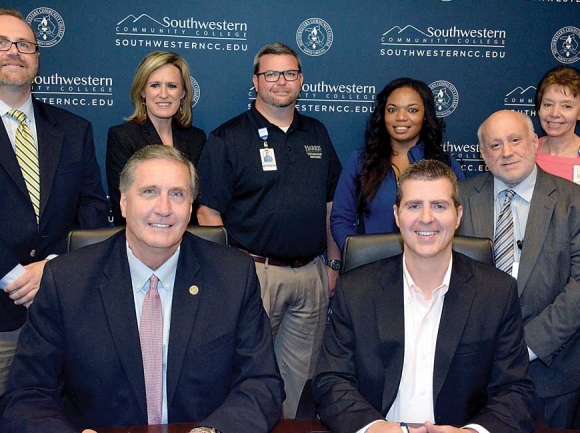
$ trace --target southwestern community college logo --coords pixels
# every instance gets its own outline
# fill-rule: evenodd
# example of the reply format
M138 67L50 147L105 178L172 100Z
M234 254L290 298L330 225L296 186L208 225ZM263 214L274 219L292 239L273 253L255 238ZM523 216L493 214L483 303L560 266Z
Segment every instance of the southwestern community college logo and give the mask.
M309 18L301 23L296 33L296 41L301 51L310 56L319 56L327 52L331 46L333 41L333 32L331 27L325 20L318 18Z
M46 7L41 7L35 9L26 16L26 21L36 33L38 41L38 45L44 47L52 47L62 40L65 30L65 24L60 14L53 9Z
M458 105L459 97L456 87L450 82L443 80L439 80L430 84L429 87L432 91L435 99L436 111L438 117L445 117L454 112Z
M569 26L561 29L553 36L551 44L551 49L554 56L559 62L566 64L574 63L580 59L580 52L579 48L580 36L580 28Z
M191 76L190 75L190 80L192 88L192 108L195 107L198 102L200 98L200 87L197 81Z
M532 86L528 86L525 88L518 86L507 93L504 98L504 104L505 108L527 114L531 116L536 116L535 105L535 99L536 87Z

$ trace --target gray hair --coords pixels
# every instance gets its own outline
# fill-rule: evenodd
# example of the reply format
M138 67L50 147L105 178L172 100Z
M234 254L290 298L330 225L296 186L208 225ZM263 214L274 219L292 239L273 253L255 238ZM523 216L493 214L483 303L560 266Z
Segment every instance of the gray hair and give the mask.
M532 121L530 117L527 115L523 113L511 110L512 111L518 114L523 117L525 123L528 129L528 131L531 135L535 134L534 126ZM483 146L482 134L483 128L491 115L483 122L482 122L477 131L478 143Z
M198 190L198 184L196 171L192 163L187 159L183 153L174 147L162 145L148 145L134 153L129 159L120 174L120 184L119 188L122 194L126 194L134 182L136 170L141 163L149 160L162 159L176 162L184 164L188 168L189 176L189 186L192 203L197 196Z

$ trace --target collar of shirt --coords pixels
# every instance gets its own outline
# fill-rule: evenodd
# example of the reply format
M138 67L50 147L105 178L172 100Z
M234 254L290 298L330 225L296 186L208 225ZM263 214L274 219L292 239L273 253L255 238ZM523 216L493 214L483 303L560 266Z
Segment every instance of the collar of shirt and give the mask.
M172 256L161 266L155 271L151 270L137 258L136 258L128 244L126 244L127 250L127 254L129 265L133 289L135 293L141 291L145 294L149 289L149 280L152 274L155 274L159 279L159 284L158 289L162 289L168 291L173 291L178 259L179 257L180 247L178 247Z
M27 119L34 119L34 112L32 103L32 99L31 94L21 107L16 108L21 111L26 115ZM0 116L4 117L3 116L13 109L13 108L7 105L4 101L0 100Z
M405 254L403 254L403 267L404 287L405 295L409 294L413 299L418 300L425 301L425 297L422 291L414 282L410 274L406 265ZM452 254L450 257L449 264L442 281L440 285L437 287L433 293L433 299L440 296L444 296L447 292L449 288L450 279L452 264Z
M14 147L16 130L19 124L19 122L7 113L13 109L0 99L0 117L1 117L12 144ZM22 106L17 108L25 114L27 126L28 126L30 131L33 136L35 143L37 143L37 137L35 123L34 110L31 96L30 96Z
M532 171L528 177L514 187L512 188L508 187L504 182L495 177L494 178L494 203L499 200L499 194L503 191L507 189L512 189L516 193L518 197L523 199L530 203L532 198L533 193L537 177L537 165L535 165ZM513 198L517 200L516 197ZM501 208L501 203L499 203ZM503 196L502 201L503 203Z

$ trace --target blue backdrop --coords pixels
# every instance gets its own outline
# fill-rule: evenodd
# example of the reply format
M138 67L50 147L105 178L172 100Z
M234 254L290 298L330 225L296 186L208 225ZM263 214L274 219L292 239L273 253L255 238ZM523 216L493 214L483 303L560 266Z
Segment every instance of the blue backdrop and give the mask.
M195 89L194 124L209 133L217 126L246 109L255 95L252 86L252 63L254 54L266 43L281 41L293 46L301 56L305 80L298 107L302 113L318 118L326 125L340 157L344 163L353 150L362 146L364 129L375 95L389 81L402 75L422 80L431 86L438 102L438 113L447 123L445 145L463 164L468 176L486 170L479 154L476 135L477 126L492 112L504 108L527 112L537 121L533 101L536 85L546 70L560 64L580 65L580 0L338 0L306 1L222 0L179 2L153 0L73 2L66 0L20 0L11 6L20 10L36 31L40 42L40 70L34 88L36 97L81 115L93 122L97 153L103 174L108 127L119 123L132 112L129 91L134 72L141 59L149 52L157 49L174 51L184 56L190 65Z

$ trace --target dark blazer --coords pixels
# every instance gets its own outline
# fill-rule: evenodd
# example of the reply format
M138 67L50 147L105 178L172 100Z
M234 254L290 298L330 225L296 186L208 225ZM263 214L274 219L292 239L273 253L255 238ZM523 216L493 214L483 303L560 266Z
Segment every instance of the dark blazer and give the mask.
M111 127L108 132L106 159L106 171L109 194L115 225L124 225L126 220L121 216L120 204L119 177L124 166L130 157L138 150L148 145L163 144L152 122L148 119L142 124L133 121ZM177 125L176 121L172 121L172 130L174 147L181 151L196 167L206 140L205 131L195 127L183 128ZM195 220L195 212L192 212L192 219Z
M433 386L435 422L439 424L461 425L476 423L495 433L508 432L528 432L532 430L533 386L527 375L528 362L515 281L503 272L454 252L449 291L445 297L436 346ZM373 421L385 418L397 395L403 368L405 331L404 326L403 275L402 254L352 270L341 276L336 292L331 323L326 331L323 349L313 387L322 421L336 433L352 433Z
M21 332L19 344L1 405L5 410L0 422L0 432L77 432L82 429L147 424L145 387L137 321L123 230L108 240L59 257L46 265L40 292L29 312L29 319ZM178 261L173 298L168 353L167 385L168 419L170 423L195 422L214 427L225 433L242 431L268 432L279 419L284 392L274 355L269 321L262 306L259 285L252 260L237 250L211 243L185 232ZM199 288L199 294L189 294L193 284Z
M3 197L0 209L0 219L2 226L0 233L0 277L4 276L19 263L23 265L45 259L48 255L64 253L66 249L66 235L75 226L91 228L107 226L108 203L103 189L99 167L95 155L92 128L90 122L69 112L33 99L33 103L38 143L41 185L40 220L38 226L27 188L4 124L0 121L0 183ZM15 330L22 326L26 317L26 308L15 305L2 290L0 294L0 332Z
M540 358L530 364L530 375L535 383L536 391L541 398L561 395L580 388L580 345L579 341L580 311L580 186L566 180L547 173L538 167L537 179L530 206L517 280L527 344ZM464 211L459 234L493 239L494 222L493 177L490 172L460 183L460 196Z

